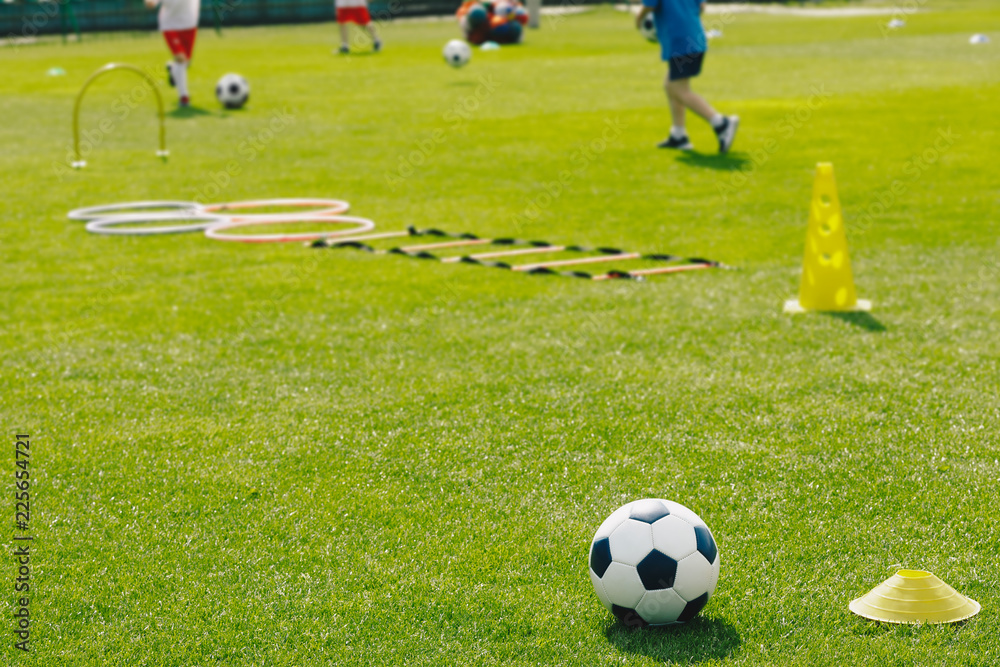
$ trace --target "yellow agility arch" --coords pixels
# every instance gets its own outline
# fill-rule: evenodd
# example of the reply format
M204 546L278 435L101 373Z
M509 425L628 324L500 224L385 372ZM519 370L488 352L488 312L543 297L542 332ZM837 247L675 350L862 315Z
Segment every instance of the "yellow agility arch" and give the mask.
M74 153L75 159L71 166L77 170L86 166L86 161L82 159L79 146L80 133L79 128L79 116L82 100L86 92L92 83L102 76L116 70L125 70L133 72L141 77L149 83L157 101L159 122L159 148L156 153L158 157L166 159L170 152L166 149L165 128L165 113L162 98L154 80L145 72L135 66L121 63L109 63L96 70L87 80L76 97L73 115Z

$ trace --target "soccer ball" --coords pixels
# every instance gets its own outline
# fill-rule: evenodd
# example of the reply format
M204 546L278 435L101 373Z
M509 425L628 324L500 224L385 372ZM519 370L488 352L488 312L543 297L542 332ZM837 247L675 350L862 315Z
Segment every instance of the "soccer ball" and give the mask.
M647 14L643 19L639 27L639 30L642 36L649 41L654 43L658 42L654 17L652 14Z
M219 102L227 109L239 109L248 101L250 90L249 84L241 75L230 73L223 76L218 82L216 88L216 96Z
M626 504L610 515L597 530L590 549L590 576L597 595L606 608L627 626L663 625L691 621L705 605L716 588L720 569L718 548L708 527L693 511L675 502L658 499L643 499Z
M443 55L446 62L453 67L457 68L463 66L468 63L471 58L471 49L467 42L457 39L453 39L446 44L443 50Z

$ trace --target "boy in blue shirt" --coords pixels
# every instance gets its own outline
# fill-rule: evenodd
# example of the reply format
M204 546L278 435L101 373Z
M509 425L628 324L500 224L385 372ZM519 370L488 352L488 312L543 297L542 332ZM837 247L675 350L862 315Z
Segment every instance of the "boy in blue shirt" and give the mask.
M669 137L657 146L690 151L693 147L687 135L685 118L686 110L690 109L711 124L718 138L720 153L726 153L734 141L739 122L738 116L724 116L716 111L707 101L691 89L690 79L700 73L707 45L700 15L704 10L705 0L642 0L643 6L636 22L639 27L646 16L653 13L662 58L669 66L665 87L668 98L673 123Z

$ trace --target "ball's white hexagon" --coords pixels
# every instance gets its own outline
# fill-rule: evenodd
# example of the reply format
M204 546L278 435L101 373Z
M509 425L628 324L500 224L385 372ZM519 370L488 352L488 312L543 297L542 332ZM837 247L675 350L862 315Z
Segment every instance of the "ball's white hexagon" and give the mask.
M684 520L693 526L702 525L706 525L704 521L694 512L685 506L675 502L663 500L673 516L676 516Z
M652 625L659 625L675 623L687 604L686 600L682 599L672 588L654 591L647 591L635 609L638 614L648 623Z
M658 520L652 526L652 543L654 548L675 560L679 561L697 550L697 539L692 525L680 517L671 515Z
M612 606L606 590L600 578L590 569L589 574L596 593L602 604L611 612Z
M615 562L624 563L634 567L648 555L653 546L651 525L645 522L628 519L610 534L610 546L612 558Z
M708 563L700 552L696 552L678 562L675 583L673 589L683 598L688 601L692 600L706 593L710 595L713 593L718 580L719 570L719 559L717 558L715 563Z
M713 595L718 583L720 575L721 563L720 557L717 552L715 560L711 565L712 569L712 573L711 578L708 584L707 592L709 596Z
M595 541L610 536L612 532L628 518L630 510L631 502L612 513L600 526L594 536L593 541Z
M601 579L609 601L613 604L628 608L635 608L645 593L645 589L634 567L614 561Z

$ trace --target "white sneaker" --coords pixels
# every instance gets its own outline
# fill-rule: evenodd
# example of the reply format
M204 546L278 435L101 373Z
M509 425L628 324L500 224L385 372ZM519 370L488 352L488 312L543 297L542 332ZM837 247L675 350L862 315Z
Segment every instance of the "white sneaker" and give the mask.
M734 115L732 116L725 116L723 125L715 129L716 134L719 142L719 153L723 154L729 151L734 141L739 124L739 117Z

